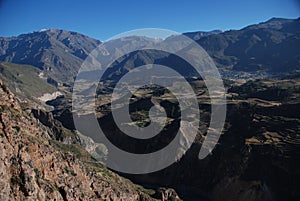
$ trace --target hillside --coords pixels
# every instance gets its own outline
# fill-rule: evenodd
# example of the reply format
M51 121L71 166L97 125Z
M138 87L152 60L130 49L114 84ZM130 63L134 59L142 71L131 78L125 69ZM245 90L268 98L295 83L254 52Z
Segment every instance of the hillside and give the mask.
M1 150L0 157L0 200L105 200L116 200L129 201L127 200L145 201L156 200L148 195L154 195L154 191L142 188L108 170L100 163L96 161L78 144L68 144L55 140L53 132L44 122L36 119L27 111L23 111L23 104L0 80L0 93L1 97L0 106L0 146ZM171 190L166 189L155 195L159 199L164 200L161 196L168 192L173 192L168 194L165 199L173 197L172 199L179 200L177 195Z
M211 56L219 67L228 67L238 71L264 71L272 73L279 72L290 72L300 69L300 18L294 20L275 18L274 18L262 23L246 27L240 30L232 30L202 38L197 41Z
M69 81L73 79L81 65L82 62L91 51L101 43L101 42L81 34L74 32L65 31L65 30L50 29L45 31L35 32L27 34L23 34L16 37L6 38L0 38L0 61L11 62L15 63L32 65L42 70L48 75L61 81Z
M40 97L46 93L52 93L56 91L56 88L52 85L48 83L46 78L42 76L42 71L33 66L27 65L23 65L10 63L0 62L0 78L13 92L25 97L36 98Z

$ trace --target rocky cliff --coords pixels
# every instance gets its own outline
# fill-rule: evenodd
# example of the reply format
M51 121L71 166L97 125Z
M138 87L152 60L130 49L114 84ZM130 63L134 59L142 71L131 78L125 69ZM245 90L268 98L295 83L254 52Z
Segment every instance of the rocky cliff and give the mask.
M7 88L7 87L0 82L0 150L0 200L103 200L153 200L143 190L127 180L106 169L100 164L96 162L82 149L73 145L68 146L51 139L53 135L49 129L27 112L23 111L22 104ZM78 154L74 155L74 149ZM79 160L80 156L83 160Z

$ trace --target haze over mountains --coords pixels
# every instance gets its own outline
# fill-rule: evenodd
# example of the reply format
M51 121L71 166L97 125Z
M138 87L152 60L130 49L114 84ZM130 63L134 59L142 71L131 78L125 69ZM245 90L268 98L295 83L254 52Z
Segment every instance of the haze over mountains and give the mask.
M300 51L298 47L300 46L300 18L296 19L287 19L273 18L265 22L249 26L239 30L231 30L223 32L217 30L210 32L193 32L184 34L194 40L204 48L213 59L218 67L226 74L227 70L234 71L268 73L268 74L292 72L300 69ZM0 38L0 61L32 65L44 71L47 75L56 80L71 83L83 61L92 50L102 43L100 41L75 32L71 32L64 30L51 29L7 38ZM134 63L143 64L145 60L154 60L161 59L162 55L137 52L137 54L132 54L126 59L128 63ZM142 42L146 46L155 42L154 39L143 37L136 37L136 41ZM174 58L166 58L163 63L175 65ZM185 70L185 66L178 66L178 68ZM193 75L193 73L185 72L189 75ZM115 41L120 43L120 38ZM126 48L121 45L120 49Z

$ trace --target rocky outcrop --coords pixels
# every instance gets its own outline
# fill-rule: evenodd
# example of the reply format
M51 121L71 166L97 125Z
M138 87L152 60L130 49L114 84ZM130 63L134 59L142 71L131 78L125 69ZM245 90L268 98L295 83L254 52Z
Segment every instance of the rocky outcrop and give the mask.
M176 201L180 201L180 199L175 190L174 189L160 188L159 188L154 196L155 197L163 201L170 201L168 200Z
M67 144L80 144L80 140L78 136L72 131L64 127L58 120L54 119L52 113L41 109L37 109L33 108L31 111L32 115L42 124L50 131L49 134L51 138L51 139L62 142L62 143Z
M0 104L0 150L0 200L105 200L153 200L147 194L130 182L115 174L105 168L100 164L92 160L81 161L71 153L74 148L73 146L65 147L58 142L49 140L51 131L47 130L44 125L50 124L47 114L39 113L40 121L38 121L26 112L22 111L21 107L16 99L2 83L0 83L0 93L1 97ZM88 155L84 156L87 160ZM85 152L81 151L81 155ZM55 144L60 146L54 146Z

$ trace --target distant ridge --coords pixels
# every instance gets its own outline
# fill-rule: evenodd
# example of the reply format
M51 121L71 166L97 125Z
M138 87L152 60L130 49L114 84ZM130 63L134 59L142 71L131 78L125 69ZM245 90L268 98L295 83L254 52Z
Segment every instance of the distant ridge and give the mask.
M284 73L300 70L300 18L292 19L273 18L265 22L248 26L239 30L231 30L223 32L219 30L204 32L203 31L182 33L194 40L204 48L213 59L218 67L232 73L236 71L249 72ZM22 34L16 37L6 38L0 37L0 61L32 65L44 71L46 75L62 82L72 82L83 61L92 50L102 43L100 41L78 33L64 30L52 29L48 29L27 34ZM126 58L126 62L118 62L118 67L126 69L124 72L135 66L128 67L129 64L142 64L165 57L164 64L178 65L175 58L167 55L148 54L140 53L137 57L134 53L128 56L132 58ZM159 41L153 39L137 36L132 39L143 43L145 46ZM121 44L120 49L125 48L124 43L114 39L112 42ZM190 71L184 66L175 66L176 69L180 68L184 71ZM192 72L185 72L186 75L192 75ZM126 65L121 67L120 63ZM136 58L139 61L135 62Z
M300 69L300 18L294 19L289 19L273 18L268 21L253 25L248 26L240 30L234 30L226 31L222 33L208 36L197 41L210 55L214 60L218 67L230 67L234 70L250 72L260 71L264 71L273 73L278 72L292 72Z

